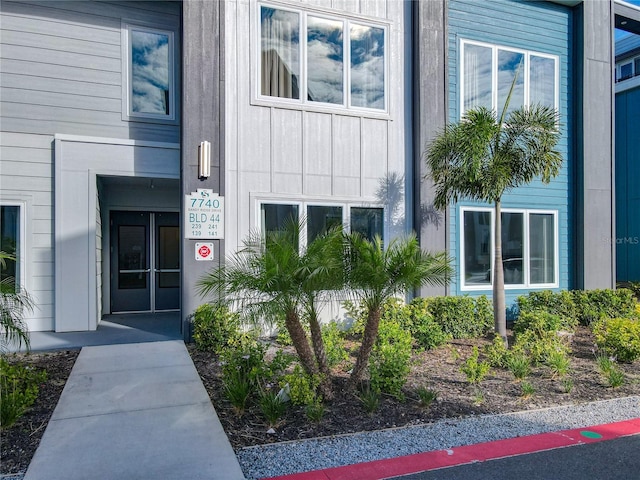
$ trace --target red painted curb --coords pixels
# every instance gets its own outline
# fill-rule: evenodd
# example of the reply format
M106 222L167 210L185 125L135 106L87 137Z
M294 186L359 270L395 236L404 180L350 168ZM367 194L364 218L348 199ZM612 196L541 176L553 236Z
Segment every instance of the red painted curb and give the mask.
M381 460L269 478L263 480L379 480L391 477L460 465L572 446L609 440L630 435L640 434L640 418L630 420L582 428L533 435L471 445Z

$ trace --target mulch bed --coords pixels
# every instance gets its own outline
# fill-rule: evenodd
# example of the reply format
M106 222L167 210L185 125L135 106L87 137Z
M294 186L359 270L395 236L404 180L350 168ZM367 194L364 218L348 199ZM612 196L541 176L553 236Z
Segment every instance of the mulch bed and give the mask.
M401 402L390 396L383 396L377 411L371 415L366 412L359 398L346 388L347 373L337 371L334 386L335 398L326 404L324 418L318 423L309 422L302 407L290 407L280 423L274 426L275 433L267 433L271 427L263 418L257 405L251 405L240 417L223 395L221 371L218 361L211 353L199 351L191 344L189 351L233 447L237 449L254 445L428 423L440 419L482 414L493 414L587 402L640 394L640 373L637 363L620 365L626 376L626 383L616 389L608 387L599 372L595 360L595 345L592 333L586 327L579 327L574 337L570 377L573 383L570 393L566 393L564 383L551 375L547 367L534 368L528 380L535 387L535 393L526 399L522 397L520 383L506 370L493 369L487 378L477 387L469 385L459 367L471 354L475 345L481 347L491 342L487 339L456 340L433 350L414 354L412 371L405 390L406 401ZM414 389L420 385L438 391L438 399L428 408L422 408Z
M27 413L17 420L15 424L9 428L1 431L0 454L1 462L0 473L4 474L25 472L38 446L78 355L80 350L44 353L12 354L7 357L10 363L19 362L29 365L38 370L43 369L47 371L47 380L40 386L37 400Z
M492 413L502 413L599 400L640 394L640 373L637 363L620 365L626 376L625 385L614 389L607 386L597 369L593 336L587 328L580 327L574 337L570 379L574 382L570 393L565 393L562 381L551 377L547 368L535 368L528 380L535 387L535 392L530 398L522 398L520 385L508 371L494 369L479 387L469 385L460 369L462 362L471 355L473 346L481 347L490 341L485 339L457 340L431 351L413 354L412 372L407 384L405 401L401 402L392 397L383 396L377 411L371 415L365 412L360 400L346 388L347 373L336 371L335 398L326 404L324 416L319 423L309 422L302 408L290 407L280 423L274 427L275 433L266 433L271 428L262 417L257 406L251 404L242 417L238 415L222 393L221 368L214 354L197 350L192 344L187 347L209 394L224 428L234 448L254 445L426 423L440 419ZM13 427L2 430L0 473L6 474L26 471L59 398L79 351L60 351L58 352L9 355L10 361L24 361L37 368L45 368L49 374L47 380L42 386L36 403ZM420 385L438 391L438 400L429 408L421 407L414 389Z

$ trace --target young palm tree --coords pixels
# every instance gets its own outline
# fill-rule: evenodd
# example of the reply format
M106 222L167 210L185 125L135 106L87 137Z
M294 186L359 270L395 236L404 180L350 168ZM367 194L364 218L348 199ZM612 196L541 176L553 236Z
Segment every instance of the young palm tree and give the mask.
M562 163L561 154L555 149L560 137L558 126L558 114L555 109L540 105L520 108L506 115L511 93L509 93L503 112L498 119L496 113L483 107L467 111L460 122L448 125L431 143L426 153L426 159L435 187L435 206L443 210L447 204L464 198L495 204L493 296L495 329L506 342L506 313L502 256L501 213L501 200L504 193L540 177L545 184L558 174Z
M245 318L254 321L274 321L284 316L285 325L303 367L308 374L322 373L324 381L321 386L325 397L331 397L329 369L318 319L320 302L329 290L338 290L343 284L343 272L341 231L334 230L318 236L301 255L298 247L302 225L290 221L282 231L269 232L265 238L255 234L249 236L241 250L227 259L224 265L202 278L199 283L201 295L214 294L219 301L232 303ZM304 319L310 324L311 344L303 326Z
M33 309L34 303L30 295L16 284L15 279L11 277L5 277L0 283L0 351L5 352L11 344L17 344L18 348L24 344L28 350L30 344L27 326L24 322L24 313ZM15 261L15 257L4 252L0 252L0 268L5 269L5 261L10 260Z
M350 379L351 386L355 387L361 380L368 363L371 352L377 336L384 302L395 295L406 293L410 289L427 284L440 285L447 283L451 273L449 259L445 253L432 254L422 251L415 235L400 239L393 239L385 249L381 237L375 237L372 242L355 233L347 236L348 259L347 274L348 286L353 289L353 294L367 309L367 317L362 342Z

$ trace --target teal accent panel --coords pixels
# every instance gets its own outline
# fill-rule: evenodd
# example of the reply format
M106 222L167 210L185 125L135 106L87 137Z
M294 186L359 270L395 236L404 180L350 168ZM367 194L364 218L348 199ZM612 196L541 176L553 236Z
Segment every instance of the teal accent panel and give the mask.
M638 141L638 132L640 132L640 87L616 93L616 129L615 133L616 155L616 258L617 281L640 281L640 145Z
M552 55L559 57L559 111L561 119L562 135L558 148L564 160L560 174L547 185L538 180L505 194L502 200L502 208L553 210L558 212L559 246L559 289L573 288L574 215L573 206L575 191L575 159L573 131L573 99L570 93L574 60L573 55L573 14L571 8L549 2L506 0L479 1L475 0L451 0L449 4L448 34L449 78L449 105L448 109L449 121L459 121L461 111L459 83L461 40L468 40ZM482 204L465 201L451 206L449 220L449 249L455 258L456 276L451 285L450 294L491 295L491 290L473 291L462 290L460 283L460 206L477 206ZM507 308L514 305L516 297L529 291L506 289Z

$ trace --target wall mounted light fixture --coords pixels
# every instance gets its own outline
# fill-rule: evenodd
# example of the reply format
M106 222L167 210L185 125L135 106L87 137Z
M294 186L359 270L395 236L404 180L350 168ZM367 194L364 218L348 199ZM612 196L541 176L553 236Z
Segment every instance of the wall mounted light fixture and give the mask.
M206 178L210 177L211 173L211 143L208 141L201 142L199 147L198 164L198 174L199 178Z

